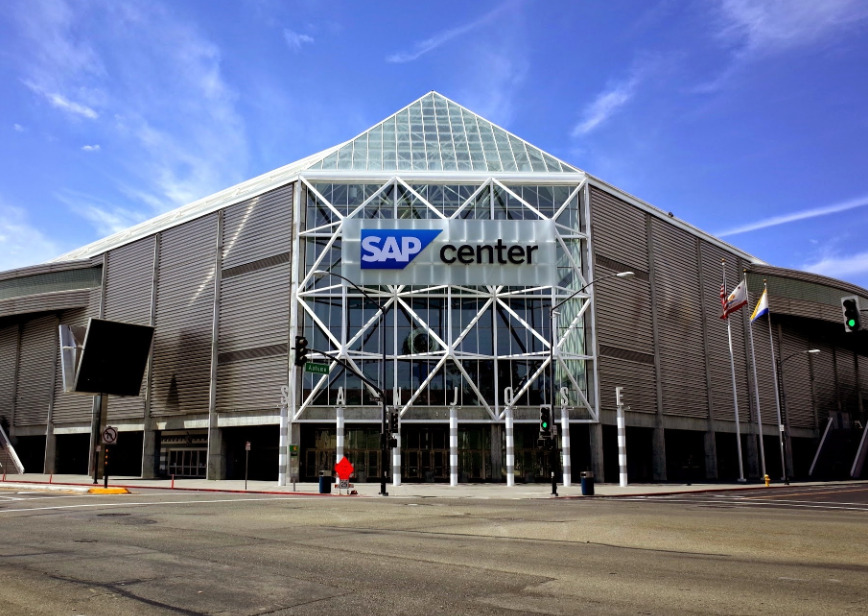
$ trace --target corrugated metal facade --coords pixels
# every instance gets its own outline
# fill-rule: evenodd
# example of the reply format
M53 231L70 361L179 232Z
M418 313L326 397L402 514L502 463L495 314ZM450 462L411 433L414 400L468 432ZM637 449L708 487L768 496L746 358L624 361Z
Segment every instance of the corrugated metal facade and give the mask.
M614 387L624 386L624 399L634 413L655 413L657 409L653 330L652 326L646 214L595 188L591 188L591 225L597 278L622 271L635 271L636 277L628 281L609 279L595 283L596 321L600 357L599 364L601 407L610 410L615 408Z
M57 342L59 322L55 314L32 319L24 323L21 335L17 390L14 421L16 426L46 425L53 392L53 379L59 347Z
M836 375L838 387L839 398L842 411L853 413L857 411L858 407L857 370L856 364L857 358L853 351L846 349L836 349Z
M778 327L780 342L778 358L780 362L785 395L782 404L786 422L793 427L814 427L814 397L812 389L815 387L823 391L825 395L832 395L831 399L822 401L823 406L836 405L834 401L834 377L826 367L826 360L831 368L832 358L828 348L823 362L816 367L820 381L812 386L812 376L809 356L802 351L811 348L810 340L803 333L793 331L788 328Z
M293 189L291 185L225 210L219 324L219 360L217 374L217 411L222 412L273 410L279 406L280 386L286 384L288 375L287 342L289 324L291 223Z
M74 290L48 294L14 298L0 301L0 316L14 315L63 310L87 306L90 292L86 290Z
M106 257L104 319L144 325L151 325L151 299L153 287L154 258L156 238L150 237L115 249L109 252ZM108 415L110 421L125 419L143 419L145 409L145 385L143 385L141 396L120 398L112 395L109 400Z
M208 413L211 361L215 262L217 243L217 214L212 214L161 232L153 359L151 413L155 416Z
M704 324L700 294L699 271L697 261L697 240L685 231L658 219L651 219L653 245L656 307L658 318L658 346L664 414L702 418L708 417L708 407L704 342L703 337Z
M290 243L292 204L294 184L291 184L245 202L230 207L225 210L223 253L223 268L227 269L292 250Z
M10 426L14 424L14 408L16 393L16 372L18 363L19 343L19 327L16 323L0 328L0 415L6 418Z

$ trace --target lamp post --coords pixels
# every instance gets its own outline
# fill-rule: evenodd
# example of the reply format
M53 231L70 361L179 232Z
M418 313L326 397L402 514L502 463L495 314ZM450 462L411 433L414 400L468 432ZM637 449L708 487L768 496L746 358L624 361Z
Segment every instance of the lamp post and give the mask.
M387 311L384 304L379 302L374 299L353 281L340 274L318 270L311 273L317 279L327 276L334 276L340 278L355 289L368 301L376 305L380 314L381 344L382 357L380 371L380 396L382 409L381 428L381 461L380 496L389 496L386 487L388 468L388 439L386 433L387 412L385 387L386 383L386 317Z
M783 385L783 374L782 369L785 362L794 357L804 354L817 354L821 352L819 349L807 349L809 350L800 351L793 353L782 359L777 359L777 373L778 379L776 386L781 403L777 409L777 419L779 428L780 450L782 469L782 478L785 484L789 486L789 480L786 467L786 441L785 426L782 417L782 407L784 415L787 414L785 393Z
M556 332L556 317L559 313L557 311L561 306L572 299L593 284L606 279L613 278L631 278L635 275L633 271L625 271L617 273L605 275L588 282L580 288L558 303L551 306L550 311L550 351L549 382L549 401L551 405L552 413L554 417L555 401L555 387L554 383L555 371L555 358L554 349L556 345L557 337ZM553 469L551 473L552 487L552 494L557 495L556 486L555 473ZM556 460L557 452L556 444L552 449L553 453L552 461Z

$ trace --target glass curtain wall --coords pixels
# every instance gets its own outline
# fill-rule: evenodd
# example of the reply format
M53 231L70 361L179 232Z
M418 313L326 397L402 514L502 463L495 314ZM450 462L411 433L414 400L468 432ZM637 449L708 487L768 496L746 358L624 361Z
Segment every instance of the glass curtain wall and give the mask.
M584 308L586 294L566 302L559 310L558 331L560 358L553 372L549 368L551 329L550 307L581 287L585 280L585 228L582 184L547 185L508 183L490 179L479 184L405 182L399 178L383 182L303 182L303 200L299 255L303 255L299 296L299 333L306 336L312 349L330 351L345 348L347 361L373 383L381 384L383 320L375 301L386 306L385 330L387 403L398 406L404 420L448 420L448 407L457 403L462 419L497 421L502 418L505 388L511 388L516 409L531 409L549 400L549 375L554 374L554 392L565 386L570 392L570 406L579 407L588 397L589 358L586 352L585 326L588 313ZM558 287L450 286L432 284L428 286L363 287L370 299L336 277L313 278L309 272L320 270L341 274L341 221L349 217L368 219L426 219L441 218L526 220L555 219L558 233ZM302 373L300 419L322 407L335 407L342 387L348 412L370 410L370 419L378 418L379 403L372 388L350 370L334 363L328 375Z

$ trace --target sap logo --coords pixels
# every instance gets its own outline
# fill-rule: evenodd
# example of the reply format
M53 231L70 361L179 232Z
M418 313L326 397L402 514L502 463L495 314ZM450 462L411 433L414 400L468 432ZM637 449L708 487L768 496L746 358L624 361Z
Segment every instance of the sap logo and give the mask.
M368 229L361 229L361 269L403 269L423 250L427 247L442 230Z

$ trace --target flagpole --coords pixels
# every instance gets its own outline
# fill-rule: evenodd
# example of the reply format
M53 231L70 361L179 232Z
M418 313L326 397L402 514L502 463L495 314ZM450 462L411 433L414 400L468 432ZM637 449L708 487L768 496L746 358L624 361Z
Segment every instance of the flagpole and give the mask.
M775 356L774 339L771 321L771 312L769 308L767 317L769 332L773 373L775 386L776 414L780 445L780 453L782 468L782 480L786 482L787 478L785 454L784 431L781 410L777 364ZM767 284L764 279L764 287L767 292ZM780 383L781 388L784 383Z
M736 433L739 473L738 482L745 482L743 467L741 438L740 437L740 425L738 409L737 386L731 330L731 325L727 316L726 318L730 357L731 359L731 370L733 390L734 409L734 413ZM724 291L726 291L725 259L722 259L723 281Z
M755 354L754 340L752 330L752 321L749 319L749 335L750 339L751 355L756 403L756 418L758 427L760 456L762 476L764 477L767 473L763 439L763 425L761 413L760 400ZM746 269L743 274L744 278L746 292L748 296L748 306L750 306L749 297L749 293L746 278Z

